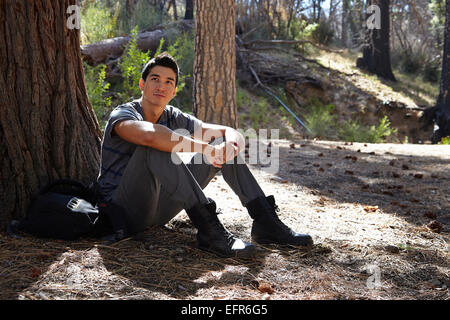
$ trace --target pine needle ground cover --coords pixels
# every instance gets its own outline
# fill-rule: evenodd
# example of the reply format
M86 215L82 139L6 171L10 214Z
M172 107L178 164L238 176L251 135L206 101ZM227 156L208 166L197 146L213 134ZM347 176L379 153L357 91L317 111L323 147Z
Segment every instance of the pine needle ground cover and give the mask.
M449 299L449 274L450 270L448 248L450 224L450 201L448 193L450 186L450 148L444 145L371 144L300 140L296 141L278 140L271 143L272 157L276 157L275 147L279 148L280 167L278 173L269 173L260 166L250 167L267 195L274 194L281 209L280 218L297 231L311 234L316 244L309 253L294 247L259 247L259 255L252 260L222 259L195 248L195 231L184 211L164 227L155 227L134 238L108 245L93 239L85 239L75 242L39 239L26 236L20 239L13 239L4 232L0 233L0 298L5 299L33 300L60 299L269 299L275 300L324 299L429 299L442 300ZM215 199L224 212L219 217L228 229L245 240L250 240L251 220L221 176L217 176L205 190L206 194Z

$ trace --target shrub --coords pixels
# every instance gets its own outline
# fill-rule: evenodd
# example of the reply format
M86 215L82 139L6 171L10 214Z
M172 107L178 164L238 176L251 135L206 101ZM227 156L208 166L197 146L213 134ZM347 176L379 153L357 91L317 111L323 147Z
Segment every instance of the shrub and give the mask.
M295 40L299 40L304 38L305 36L309 36L310 34L305 35L305 28L306 28L308 24L306 20L302 19L292 19L290 27L288 31L291 38Z
M121 60L119 64L121 72L123 79L123 91L119 93L121 100L127 101L133 98L136 99L142 94L138 85L141 75L143 66L150 60L150 54L142 51L138 48L137 44L138 30L137 26L131 31L131 38L122 56Z
M237 80L236 87L236 101L237 109L240 110L245 106L249 106L251 103L251 99L247 91L240 86L238 81Z
M312 40L317 43L326 45L327 44L332 40L334 35L334 31L331 25L328 21L321 21L320 23L316 24L315 25L314 29L312 30L311 37Z
M338 131L339 138L342 140L350 142L367 142L368 138L368 130L358 123L357 121L353 120L349 120L347 121L343 122Z
M349 120L342 123L338 131L339 138L344 141L355 142L382 143L386 138L393 134L398 130L390 127L390 122L387 116L384 116L380 121L378 126L372 126L368 127L361 124L354 120Z
M134 9L131 13L127 11L126 1L117 1L116 10L117 29L120 34L125 35L130 33L133 28L137 26L140 31L156 25L161 24L164 22L171 21L171 17L166 14L159 6L161 2L160 0L156 6L148 0L134 0L135 4Z
M194 43L192 33L182 34L175 38L173 44L167 46L166 51L176 59L180 69L179 79L178 83L177 94L172 103L182 110L184 105L191 105L192 99L192 88L191 73L193 69L194 53ZM122 101L127 101L133 98L138 98L141 94L138 84L141 77L142 69L147 62L151 59L150 53L141 51L137 45L138 27L136 26L132 31L130 40L119 64L123 79L122 89L119 95ZM165 45L166 40L161 38L159 45L153 56L154 57L161 53Z
M441 144L446 145L450 145L450 136L446 137L443 137L441 140Z
M393 66L398 66L399 70L408 74L416 74L420 73L423 69L423 67L426 62L426 58L424 55L414 52L410 50L405 50L401 51L392 51L392 57L391 61Z
M439 81L440 73L441 73L440 68L440 62L432 61L428 61L430 62L426 62L424 66L423 77L424 80L432 83L436 83Z
M263 99L259 99L257 103L252 103L250 107L250 110L249 119L251 123L253 129L257 130L260 128L266 128L268 123L267 112L268 114L268 103L266 99L262 98Z
M169 18L164 14L164 10L161 10L153 5L152 6L148 0L138 0L132 16L131 20L134 24L136 26L141 30L163 23L166 18Z
M338 116L334 114L335 106L332 104L324 105L317 99L310 99L310 111L305 115L306 125L312 132L314 137L329 139L337 139L352 142L358 142L381 143L388 137L396 132L396 129L390 127L390 122L387 116L384 116L380 121L378 125L366 126L353 119L345 121L338 126L337 120Z
M193 72L194 54L194 37L192 33L183 33L175 37L172 44L167 47L167 52L175 58L179 66L180 71L177 92L177 94L172 103L181 109L191 109L192 103L193 78L192 76Z
M312 132L315 137L322 138L334 138L336 135L336 130L335 126L337 118L337 115L333 114L335 107L333 104L323 105L319 101L311 100L312 104L309 112L305 115L306 125Z
M390 126L390 122L387 116L384 116L380 121L379 125L377 127L373 126L370 127L369 132L370 133L368 142L376 143L380 143L382 142L388 137L392 134L396 133L398 129L392 128Z
M105 39L113 37L117 35L117 22L118 6L113 13L101 3L97 2L90 2L86 7L82 9L81 40L81 44L85 45Z
M95 67L90 67L87 63L83 63L85 74L85 79L87 92L89 100L93 108L102 129L104 126L106 121L105 116L110 113L111 101L111 97L107 95L110 85L105 79L106 77L106 65L102 64Z

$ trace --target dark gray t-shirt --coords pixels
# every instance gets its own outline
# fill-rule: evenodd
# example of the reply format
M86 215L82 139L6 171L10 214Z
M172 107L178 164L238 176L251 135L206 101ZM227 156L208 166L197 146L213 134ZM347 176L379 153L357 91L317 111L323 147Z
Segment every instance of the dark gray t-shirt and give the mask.
M131 120L144 121L144 116L139 99L125 104L117 106L111 113L104 132L101 150L101 164L98 179L101 194L106 201L111 200L112 194L118 185L127 165L137 146L135 144L125 141L112 131L114 127L117 123L126 120ZM199 128L201 127L202 121L191 115L185 113L173 106L167 105L157 123L165 126L172 130L183 129L187 131L191 136Z

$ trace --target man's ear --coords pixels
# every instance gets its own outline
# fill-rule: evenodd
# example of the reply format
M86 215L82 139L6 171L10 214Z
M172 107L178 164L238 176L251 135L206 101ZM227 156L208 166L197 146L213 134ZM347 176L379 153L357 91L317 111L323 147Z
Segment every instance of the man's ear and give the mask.
M177 92L177 87L174 88L173 96L174 98Z
M145 82L142 77L139 81L139 86L141 91L142 91L144 90Z

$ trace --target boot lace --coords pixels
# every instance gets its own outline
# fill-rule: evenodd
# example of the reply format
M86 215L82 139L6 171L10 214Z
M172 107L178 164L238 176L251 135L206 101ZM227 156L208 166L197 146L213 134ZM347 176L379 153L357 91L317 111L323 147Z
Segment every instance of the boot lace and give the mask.
M232 245L235 239L234 238L233 234L228 231L220 221L217 216L210 220L212 224L213 225L215 230L219 231L219 234L225 238L229 246L233 246ZM222 209L218 208L216 210L216 215L222 214L223 213Z
M291 232L291 229L279 219L277 212L278 213L280 212L280 208L275 204L273 204L272 209L270 212L272 217L275 224L281 228L281 229L286 231L287 232Z

